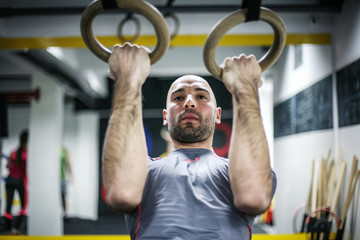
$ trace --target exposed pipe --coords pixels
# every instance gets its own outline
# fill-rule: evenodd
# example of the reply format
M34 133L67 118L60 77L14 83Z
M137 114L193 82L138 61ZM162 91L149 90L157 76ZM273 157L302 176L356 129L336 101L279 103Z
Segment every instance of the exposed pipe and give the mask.
M0 94L4 94L6 95L7 103L28 103L33 99L37 100L37 102L40 98L40 90L38 87L37 89L30 91L25 91L7 92L1 92Z

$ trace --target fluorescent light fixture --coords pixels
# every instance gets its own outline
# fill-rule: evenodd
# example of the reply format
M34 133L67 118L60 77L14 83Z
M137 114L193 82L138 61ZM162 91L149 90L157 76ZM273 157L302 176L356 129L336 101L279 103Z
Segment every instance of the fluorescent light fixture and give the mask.
M60 60L63 61L65 58L63 51L60 47L49 47L45 50Z
M88 82L90 86L95 92L100 93L103 91L103 88L99 82L98 78L94 72L95 71L89 70L85 70L84 73L85 78Z

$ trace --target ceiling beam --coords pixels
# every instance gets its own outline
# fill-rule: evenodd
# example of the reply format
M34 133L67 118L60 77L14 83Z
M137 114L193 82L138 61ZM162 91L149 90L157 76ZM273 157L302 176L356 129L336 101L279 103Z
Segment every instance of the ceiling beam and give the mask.
M21 51L17 52L17 54L35 65L44 71L52 75L68 89L72 92L70 96L77 99L87 107L90 109L96 109L96 102L94 98L84 91L82 86L79 84L78 75L72 70L65 66L62 62L58 60L50 54L45 51L28 50L26 51Z

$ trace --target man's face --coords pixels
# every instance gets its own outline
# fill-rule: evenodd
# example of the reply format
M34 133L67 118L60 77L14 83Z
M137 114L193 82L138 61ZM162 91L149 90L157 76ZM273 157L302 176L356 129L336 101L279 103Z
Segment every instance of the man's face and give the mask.
M210 87L206 81L199 77L191 75L187 75L176 80L169 89L167 100L167 110L164 110L163 114L164 120L164 125L168 125L169 131L172 138L178 142L187 143L192 143L201 142L212 136L215 130L215 123L220 123L221 108L216 108L216 101L213 93Z

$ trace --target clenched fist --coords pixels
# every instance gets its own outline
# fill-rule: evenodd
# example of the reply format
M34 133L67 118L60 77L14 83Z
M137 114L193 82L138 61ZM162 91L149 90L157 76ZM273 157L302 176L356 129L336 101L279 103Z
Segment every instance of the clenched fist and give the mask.
M256 90L262 85L261 74L261 69L254 55L251 55L248 57L242 54L238 57L226 58L221 66L222 70L222 79L228 91L233 95L253 93L258 91Z
M115 45L108 61L109 67L109 77L117 81L124 81L124 84L129 84L129 86L137 88L142 86L150 72L150 65L149 50L144 47L127 43L126 42L123 46L119 45Z

